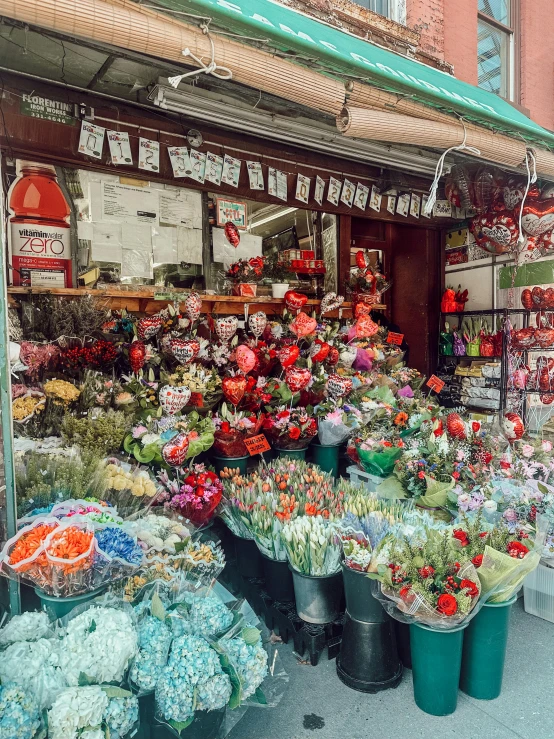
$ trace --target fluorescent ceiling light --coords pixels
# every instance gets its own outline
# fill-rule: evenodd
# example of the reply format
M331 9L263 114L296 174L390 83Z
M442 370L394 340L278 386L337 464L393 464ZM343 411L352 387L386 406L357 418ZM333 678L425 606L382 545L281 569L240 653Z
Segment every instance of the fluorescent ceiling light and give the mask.
M268 140L280 141L292 145L345 159L370 163L378 166L398 168L421 174L434 175L437 159L432 154L413 148L404 148L386 143L371 142L345 137L338 133L335 127L309 118L291 118L254 109L229 96L223 96L194 88L194 93L187 89L174 89L164 84L157 84L147 98L162 109L180 113L190 118L255 136Z
M292 213L299 209L295 207L289 207L262 218L258 221L252 220L250 224L250 229L254 229Z

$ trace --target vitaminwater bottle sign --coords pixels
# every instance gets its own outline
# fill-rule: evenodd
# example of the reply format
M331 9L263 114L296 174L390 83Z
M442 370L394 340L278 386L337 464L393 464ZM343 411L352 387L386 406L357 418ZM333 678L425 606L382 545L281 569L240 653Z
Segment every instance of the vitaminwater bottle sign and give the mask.
M9 226L9 241L11 273L12 285L32 287L72 287L71 237L69 222L70 208L58 183L55 167L32 162L18 161L17 166L18 177L12 185L8 195L8 201L10 213Z

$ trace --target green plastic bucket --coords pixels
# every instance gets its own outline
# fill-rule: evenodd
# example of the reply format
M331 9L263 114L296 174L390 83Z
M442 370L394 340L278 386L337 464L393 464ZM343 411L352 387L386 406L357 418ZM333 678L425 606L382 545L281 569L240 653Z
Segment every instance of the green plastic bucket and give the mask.
M483 604L480 611L470 622L464 637L463 653L460 685L461 691L474 698L484 700L491 700L497 698L501 692L511 610L516 597L502 603Z
M288 457L292 459L299 459L304 460L306 456L307 451L307 447L300 449L282 449L278 447L274 447L275 452L276 452L278 457Z
M413 677L414 698L417 705L421 710L431 715L444 716L451 714L456 710L457 704L465 625L448 631L436 630L420 624L411 623L410 628L410 640Z
M42 610L48 613L52 613L57 618L62 618L72 611L76 607L92 600L104 592L105 588L102 588L76 596L62 598L62 597L49 596L38 588L34 589L41 602L41 606Z
M320 467L324 471L330 473L334 478L338 478L339 469L340 449L342 445L325 446L313 441L310 447L311 451L312 462Z
M234 470L238 468L241 475L246 475L247 473L248 460L251 459L249 455L241 457L233 457L235 458L216 456L211 455L211 459L217 475L225 468L233 469Z

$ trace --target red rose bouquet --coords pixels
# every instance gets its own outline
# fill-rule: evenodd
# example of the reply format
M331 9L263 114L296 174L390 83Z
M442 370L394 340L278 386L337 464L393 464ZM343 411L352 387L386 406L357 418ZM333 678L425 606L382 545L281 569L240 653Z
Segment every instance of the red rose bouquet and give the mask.
M262 428L275 447L283 449L302 449L308 446L312 439L316 436L318 428L316 419L310 416L306 408L300 407L290 409L282 406L265 416Z
M216 473L207 469L204 464L195 464L188 468L174 468L169 471L162 471L157 475L158 485L158 493L155 503L163 503L165 508L177 511L197 526L201 526L207 523L213 515L222 498L223 486Z
M213 449L216 455L231 458L243 457L249 454L244 442L247 437L256 435L261 423L255 415L239 412L234 412L230 410L226 403L223 403L218 413L212 418L215 428Z

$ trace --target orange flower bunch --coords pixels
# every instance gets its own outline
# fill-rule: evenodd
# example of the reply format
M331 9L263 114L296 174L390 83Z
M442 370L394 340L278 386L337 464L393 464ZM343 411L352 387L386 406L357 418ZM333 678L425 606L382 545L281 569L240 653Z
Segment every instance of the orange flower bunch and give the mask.
M63 560L74 560L89 550L94 534L92 531L84 531L76 526L71 526L61 530L52 537L48 552L49 555ZM63 565L64 572L69 573L76 572L82 569L88 569L92 564L92 557L83 559L76 562L70 562L66 565Z
M25 533L21 537L16 543L10 555L9 560L9 565L15 565L22 561L29 559L42 545L45 539L57 525L53 523L51 524L42 524ZM46 558L44 554L40 554L33 563L33 566L42 566L46 565ZM18 568L18 572L24 572L32 565L29 565L24 568Z
M405 426L407 422L409 417L407 413L400 411L396 416L393 421L394 425L399 426Z
M279 497L279 502L277 510L275 512L275 516L282 522L290 520L297 509L299 504L294 494L290 495L283 493L281 493Z

